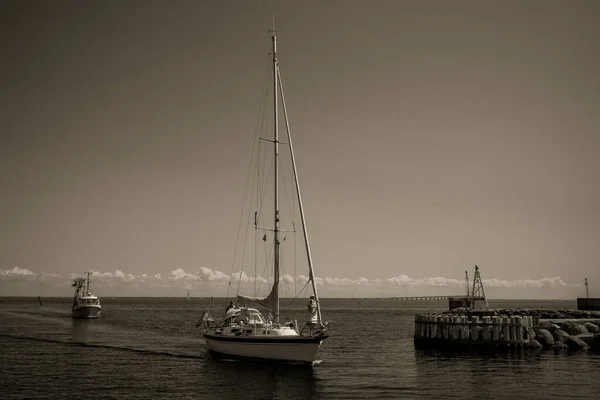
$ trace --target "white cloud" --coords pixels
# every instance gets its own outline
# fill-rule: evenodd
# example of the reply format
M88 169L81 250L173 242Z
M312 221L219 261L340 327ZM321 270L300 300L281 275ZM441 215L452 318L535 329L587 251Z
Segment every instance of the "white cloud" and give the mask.
M483 279L484 287L491 287L514 288L555 288L569 286L559 277L554 277L552 278L543 278L535 280L531 279L519 280L508 281L504 280L500 280L496 278L488 279Z
M210 281L226 282L229 281L229 276L221 272L216 270L214 271L210 269L205 267L201 267L200 273L203 278Z
M183 289L211 295L225 295L229 287L230 275L202 266L198 272L190 273L181 268L174 269L165 274L157 273L151 275L147 273L135 274L117 269L113 272L93 271L92 279L94 288L100 292L116 287L118 291L123 290L130 290L133 295L178 295ZM387 279L362 277L355 279L344 277L317 277L315 280L323 297L361 293L361 296L393 296L428 295L433 294L448 295L462 293L464 289L464 280L444 277L427 277L415 278L401 274ZM496 278L483 279L484 286L495 297L529 295L553 296L561 294L571 296L581 290L581 284L568 284L559 276L507 281ZM64 275L35 271L15 266L9 269L0 269L0 281L19 282L26 284L37 284L69 291L69 280L82 274ZM244 287L255 282L260 284L268 282L263 278L252 278L244 272L231 274L231 281ZM308 277L304 275L294 277L285 273L280 279L282 284L297 283L305 286L308 282Z
M35 273L27 269L24 269L17 266L14 266L12 269L8 270L0 269L0 275L7 276L35 276Z
M398 276L389 278L385 281L392 286L413 287L426 287L430 286L437 287L454 287L464 285L464 281L457 280L457 279L441 277L435 277L419 278L417 279L408 277L408 276L403 274Z
M92 276L97 277L111 279L114 277L113 273L109 272L91 271L92 272Z
M348 278L342 278L334 277L336 278L325 277L324 280L326 285L337 286L347 286L358 285L358 282Z

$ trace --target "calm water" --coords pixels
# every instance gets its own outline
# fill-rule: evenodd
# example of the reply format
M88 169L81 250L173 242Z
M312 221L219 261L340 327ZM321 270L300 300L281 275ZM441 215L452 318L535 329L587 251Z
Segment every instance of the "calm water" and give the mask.
M453 354L416 350L412 339L414 314L445 310L446 301L350 300L323 299L324 318L332 320L331 336L323 345L314 366L272 364L211 358L200 335L194 326L208 300L198 299L104 299L102 317L97 320L73 320L70 316L70 299L45 299L42 308L34 298L24 299L5 299L0 305L0 391L2 399L33 398L91 398L140 399L156 398L255 399L471 398L512 399L580 398L597 399L600 395L600 356L592 354L556 355L551 352L521 352L486 354ZM521 301L491 301L492 307L575 308L575 302ZM282 315L291 319L304 317L304 303L296 303L283 308Z

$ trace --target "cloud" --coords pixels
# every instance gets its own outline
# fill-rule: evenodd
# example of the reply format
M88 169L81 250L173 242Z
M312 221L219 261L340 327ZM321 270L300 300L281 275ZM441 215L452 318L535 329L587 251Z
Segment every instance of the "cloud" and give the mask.
M387 283L393 286L414 287L453 287L460 286L464 285L464 281L459 280L451 278L439 277L417 278L419 279L411 278L403 274L398 276L386 279Z
M358 279L357 282L358 285L369 285L369 281L368 278L364 277L362 277Z
M12 269L8 270L0 269L0 275L5 276L35 276L35 273L27 269L19 268L18 266L14 266Z
M219 271L210 269L205 267L201 267L200 273L203 278L210 281L224 282L228 282L229 280L229 276Z
M239 272L228 275L222 272L202 266L198 272L188 272L181 268L174 269L166 273L146 273L136 274L118 269L111 271L93 271L92 279L94 288L101 294L103 290L128 290L134 295L180 295L183 289L198 293L217 296L226 295L231 288L229 282L235 282L243 287L257 283L262 284L268 282L263 278L255 278ZM344 296L359 293L365 296L391 296L428 295L432 294L449 295L462 293L465 285L464 280L444 277L424 277L416 278L401 274L387 278L368 278L363 276L356 279L345 277L316 277L315 282L323 296ZM544 295L551 296L560 295L571 296L581 290L581 284L568 284L560 276L506 281L498 278L483 279L484 286L494 296L503 297ZM11 286L20 282L30 287L33 293L35 285L54 288L62 293L70 291L70 285L68 281L82 274L69 274L63 275L36 271L15 266L9 269L0 269L0 283L4 281ZM309 279L306 275L293 276L289 274L285 274L280 277L282 284L296 283L306 285Z
M97 277L109 279L112 279L114 276L114 274L110 272L104 272L94 271L90 271L92 272L92 276ZM120 272L122 271L117 271ZM115 272L117 272L116 270Z
M49 273L45 273L43 270L40 274L39 279L44 282L56 282L61 280L61 276L58 274Z
M488 279L483 279L483 283L484 287L518 288L556 288L570 286L559 277L554 277L552 278L543 278L535 280L531 279L520 280L516 280L510 281L500 280L496 278Z
M201 279L200 277L190 273L185 272L183 269L179 268L170 272L169 277L170 279L179 280L181 279L186 280L190 280L195 281Z

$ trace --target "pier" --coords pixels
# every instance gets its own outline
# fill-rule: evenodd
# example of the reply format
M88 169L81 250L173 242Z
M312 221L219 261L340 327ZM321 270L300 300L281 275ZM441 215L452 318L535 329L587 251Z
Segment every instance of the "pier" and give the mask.
M467 314L421 314L415 316L415 327L414 340L416 345L447 346L501 346L542 347L534 339L540 324L540 316L525 316L499 315L489 308L478 265L475 265L475 272L472 291L468 292L468 273L465 272L466 280L467 296L444 297L449 299L449 310L457 311L461 309Z
M449 310L439 314L419 314L415 316L414 346L441 348L528 348L544 350L554 349L557 354L562 350L571 352L592 350L600 354L600 319L600 312L590 310L600 305L599 299L589 297L586 278L586 298L578 298L578 310L518 309L493 310L489 308L478 266L476 264L473 286L470 296L440 297L437 298L449 298Z
M502 316L486 316L480 317L475 315L471 316L422 314L415 316L415 327L414 340L417 345L440 345L497 346L501 345L510 346L533 347L540 346L534 340L540 321L540 317Z

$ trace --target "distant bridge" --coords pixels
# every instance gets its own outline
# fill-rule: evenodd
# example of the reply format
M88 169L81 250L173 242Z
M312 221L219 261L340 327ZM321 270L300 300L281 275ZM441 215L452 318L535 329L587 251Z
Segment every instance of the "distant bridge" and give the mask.
M397 300L447 300L451 298L457 299L462 298L467 298L467 296L463 295L456 295L454 296L422 296L400 297L392 297L392 299Z

